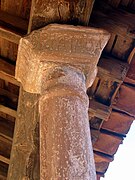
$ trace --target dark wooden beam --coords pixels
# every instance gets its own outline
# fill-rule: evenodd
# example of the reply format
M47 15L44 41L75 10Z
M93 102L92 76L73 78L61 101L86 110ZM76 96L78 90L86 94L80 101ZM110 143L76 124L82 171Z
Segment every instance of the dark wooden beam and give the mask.
M50 2L46 0L32 0L31 12L29 26L28 32L33 31L31 30L36 29L44 26L51 23L61 23L81 25L88 25L94 2L94 0L82 0L84 1L78 0L74 1L68 0L60 0L62 1L57 0Z
M97 2L97 5L94 11L93 12L90 23L91 24L97 27L103 28L110 32L111 33L117 34L124 37L135 38L134 32L135 24L133 23L135 18L135 15L132 13L127 12L125 11L121 11L117 9L115 9L110 6L103 0Z
M13 14L9 14L6 12L1 10L0 13L0 24L4 25L8 27L11 27L11 29L15 29L16 31L20 31L22 34L22 32L26 33L27 31L28 26L28 22L22 18L21 18L17 16L11 15Z
M96 75L100 78L108 77L109 78L116 82L121 83L123 82L126 76L127 72L129 68L129 64L127 63L125 63L119 60L109 57L104 57L106 58L101 58L98 64L98 75Z
M99 130L93 129L91 127L90 133L91 131L91 138L92 144L93 146L99 137L100 133L100 131Z
M2 180L6 180L7 178L7 173L9 164L5 163L1 161L0 162L0 179ZM6 160L4 156L4 161L8 162L7 157Z
M126 77L124 81L126 83L133 85L135 85L135 47L129 57L129 59L130 67Z
M101 155L101 153L99 154L100 153L95 153L94 151L94 155L96 170L98 172L105 173L108 167L110 162L112 161L110 157L110 160L109 157L108 159L106 155L106 157Z
M112 162L114 160L114 156L109 155L99 151L94 150L93 152L95 152L93 153L99 156L103 159L108 162Z
M98 151L102 153L106 154L110 156L112 156L116 153L119 146L122 142L123 140L124 139L116 136L115 136L104 133L100 133L98 140L95 142L94 147L93 147L95 151Z
M120 86L120 83L118 83L115 81L114 80L114 79L107 76L104 76L103 78L103 75L101 79L100 77L97 84L98 85L93 88L93 85L92 88L93 92L92 97L97 101L100 103L105 105L106 106L110 106Z
M0 136L2 136L6 138L7 139L11 140L12 142L14 127L14 122L8 120L4 118L0 117Z
M114 102L113 103L113 108L117 110L119 110L125 113L126 113L131 116L135 117L135 87L133 87L126 85L123 84L120 89L119 92L118 92Z
M90 128L97 129L95 130L100 130L101 127L103 122L105 121L101 119L94 116L94 117L89 116Z
M122 62L118 60L108 56L109 57L102 57L99 62L98 65L98 72L97 77L92 86L89 90L88 88L88 95L92 98L93 98L100 103L107 106L107 107L110 106L114 99L117 92L124 80L126 76L127 72L129 68L129 64L127 63ZM113 63L113 67L112 65ZM100 116L99 118L101 118Z
M28 25L28 22L27 21L22 19L22 18L15 16L12 15L7 13L8 12L0 11L0 37L5 39L16 44L18 44L20 39L24 33L25 34L26 34ZM21 33L24 32L23 34Z
M4 105L5 106L9 107L15 110L17 109L18 100L18 96L5 89L1 88L0 89L0 103Z
M9 164L10 160L10 159L5 157L1 155L0 156L0 161L5 162L3 163Z
M17 111L14 110L8 107L4 106L0 104L0 112L2 112L16 118L17 116Z
M7 180L6 174L5 172L3 176L3 172L0 172L0 179L5 180Z
M12 141L11 140L4 137L5 136L0 135L0 155L8 159L10 158L10 154L12 145Z
M0 89L0 96L5 96L9 98L10 99L12 99L12 101L17 102L18 98L19 97L15 94L5 89L1 88Z
M121 1L122 0L108 0L108 3L112 6L116 8L118 7Z
M115 111L113 110L108 120L108 121L105 122L105 120L102 125L102 129L107 130L111 132L113 132L121 135L125 135L127 134L134 119L135 118L124 113L117 111Z
M104 177L104 173L96 171L97 177L98 179L96 180L100 180L101 177Z
M16 44L18 44L20 39L21 39L22 36L16 32L8 28L2 27L0 27L0 37L12 42Z
M94 117L95 116L96 117L104 120L107 121L109 117L111 112L111 108L109 108L109 107L94 100L90 100L90 107L88 113L89 113L89 117Z
M1 58L0 59L0 65L1 63L0 68L0 78L6 81L16 85L19 86L20 84L15 78L15 66L10 64Z

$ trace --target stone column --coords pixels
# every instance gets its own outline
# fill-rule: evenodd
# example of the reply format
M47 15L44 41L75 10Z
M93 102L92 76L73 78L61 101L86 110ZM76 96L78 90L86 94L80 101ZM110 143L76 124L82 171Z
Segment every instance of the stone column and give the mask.
M16 73L16 77L22 84L25 90L32 93L40 93L39 103L40 123L40 176L41 180L84 180L96 180L96 174L94 162L93 153L90 135L88 112L88 106L89 102L86 93L86 83L89 87L93 82L96 75L96 66L101 53L110 35L105 31L97 29L77 27L65 25L58 25L54 24L33 32L26 37L21 39L19 47Z

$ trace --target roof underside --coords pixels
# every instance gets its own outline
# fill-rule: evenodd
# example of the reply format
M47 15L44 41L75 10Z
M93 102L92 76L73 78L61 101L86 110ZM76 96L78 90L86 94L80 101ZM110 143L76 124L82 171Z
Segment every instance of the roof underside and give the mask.
M85 19L81 17L78 21L78 17L70 16L68 18L63 14L60 18L52 19L52 22L57 22L77 25L78 24L92 26L102 28L107 30L111 33L111 37L101 56L98 66L98 74L93 85L87 92L90 100L89 115L92 138L97 174L98 178L104 175L119 146L128 132L135 116L135 47L135 0L95 0L93 8L86 7ZM50 23L44 23L44 20L37 19L36 15L38 10L43 4L37 4L36 11L30 14L30 8L32 12L34 8L33 5L32 0L6 0L1 1L0 22L0 179L6 179L9 164L15 124L16 119L20 84L14 78L19 39L32 30ZM61 2L65 2L73 4L80 1L71 2L62 0ZM89 0L84 0L85 4ZM92 7L91 4L88 5Z

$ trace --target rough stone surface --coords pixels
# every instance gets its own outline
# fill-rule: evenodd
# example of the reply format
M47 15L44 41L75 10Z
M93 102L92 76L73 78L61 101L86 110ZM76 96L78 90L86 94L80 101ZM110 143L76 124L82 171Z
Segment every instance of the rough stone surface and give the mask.
M39 135L38 137L39 131L39 113L35 113L38 112L38 103L37 99L39 99L39 95L33 94L35 95L22 91L22 87L21 86L20 93L19 103L18 110L18 116L16 119L15 126L13 143L11 155L10 160L10 165L8 171L8 175L7 180L40 180L39 165Z
M54 24L33 32L25 38L21 39L18 52L18 56L16 72L16 77L22 84L25 90L32 93L40 93L39 105L40 119L40 179L53 180L65 179L70 180L96 180L96 176L93 153L90 134L88 114L88 106L89 102L86 93L86 83L89 87L93 82L97 72L97 63L103 49L109 38L109 34L105 31L99 29L78 27L65 25L58 25Z
M41 77L45 61L46 62L50 62L65 63L77 67L83 71L87 78L90 74L90 78L93 73L95 77L95 72L96 66L102 51L107 42L109 38L109 34L105 31L100 29L90 28L86 28L78 26L61 25L53 24L54 25L49 25L43 28L33 32L29 35L21 39L18 52L18 57L16 69L16 76L17 80L21 82L25 90L32 93L41 93Z
M59 22L61 24L65 23L66 24L73 24L78 25L76 24L84 25L88 25L90 17L91 11L92 13L92 8L95 0L74 0L76 1L70 0L32 0L32 4L30 21L30 25L29 30L33 29L32 30L46 26L47 24Z
M91 142L89 125L88 112L88 106L89 102L88 98L86 94L85 77L78 69L65 65L61 65L54 63L47 63L43 73L41 94L42 94L39 106L40 106L40 156L41 180L45 179L48 180L52 179L53 180L63 179L66 180L96 180L96 174L94 162L93 153Z

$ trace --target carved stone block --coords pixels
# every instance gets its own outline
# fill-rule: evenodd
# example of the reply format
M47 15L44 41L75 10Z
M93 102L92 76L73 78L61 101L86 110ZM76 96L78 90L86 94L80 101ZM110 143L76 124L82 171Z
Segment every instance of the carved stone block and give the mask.
M96 66L102 51L107 42L109 38L109 32L99 29L91 28L87 28L76 26L63 25L53 24L32 32L31 34L21 39L18 52L18 56L16 70L16 77L22 84L25 90L29 92L36 93L40 93L41 89L41 79L42 73L45 67L45 63L49 62L53 62L63 64L67 64L79 68L86 76L86 77L90 76L89 80L91 85L91 76L93 80L96 75Z

